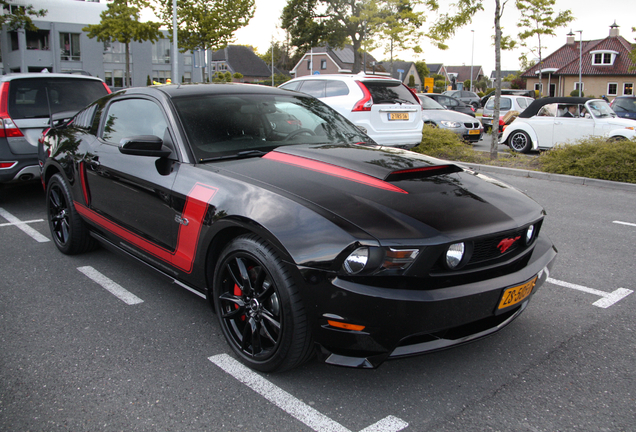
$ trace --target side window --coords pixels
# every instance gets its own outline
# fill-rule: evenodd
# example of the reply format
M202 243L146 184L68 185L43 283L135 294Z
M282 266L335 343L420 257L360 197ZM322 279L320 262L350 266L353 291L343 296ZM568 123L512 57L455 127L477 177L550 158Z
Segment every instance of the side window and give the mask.
M347 85L343 81L327 81L326 86L326 94L325 92L326 97L339 96L349 95L349 90Z
M300 81L294 81L296 82L292 82L286 83L281 85L280 88L287 90L291 90L293 91L298 89L301 83Z
M323 80L305 80L301 88L301 91L306 94L313 96L317 98L321 98L325 97L325 88L326 82Z
M507 98L501 98L500 105L500 109L503 110L510 110L512 107L511 99Z
M459 105L458 101L456 99L448 98L447 97L446 104L447 106L451 107L455 107Z
M155 103L151 101L143 99L124 99L112 103L107 109L105 116L105 121L102 134L102 138L106 141L117 144L124 138L139 135L153 135L163 138L167 127L167 123L163 115L161 108Z

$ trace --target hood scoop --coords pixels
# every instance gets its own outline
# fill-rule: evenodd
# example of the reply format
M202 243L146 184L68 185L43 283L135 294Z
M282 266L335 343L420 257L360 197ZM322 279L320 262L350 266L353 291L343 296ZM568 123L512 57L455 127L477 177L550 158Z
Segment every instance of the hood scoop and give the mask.
M440 165L421 167L397 170L390 173L384 178L384 181L390 182L406 180L427 178L440 175L462 172L464 170L456 165L449 164L445 165Z

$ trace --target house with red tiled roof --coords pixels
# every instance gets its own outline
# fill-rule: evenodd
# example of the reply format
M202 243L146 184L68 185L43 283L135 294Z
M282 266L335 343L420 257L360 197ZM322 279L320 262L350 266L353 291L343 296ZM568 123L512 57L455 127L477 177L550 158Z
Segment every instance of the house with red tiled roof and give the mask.
M472 66L446 66L445 69L450 81L451 76L455 77L457 83L462 83L468 80L472 80L473 84L478 81L485 75L483 70L480 65L474 65ZM472 77L470 76L472 71Z
M617 96L628 95L634 95L634 85L636 81L636 70L630 70L636 66L629 56L632 46L626 39L619 35L618 25L615 23L610 26L610 32L608 37L604 39L584 41L576 40L575 33L568 34L566 44L526 71L521 76L527 80L526 88L539 90L543 96L569 96L573 90L579 90L579 72L581 76L582 89L585 96L598 96L605 95L610 99Z
M346 45L342 48L335 48L325 44L324 46L314 47L307 51L304 55L290 72L293 77L297 77L315 74L335 74L339 73L348 74L352 73L354 60L354 54L352 45ZM386 65L377 61L370 53L362 53L361 58L362 62L361 66L361 70L371 74L389 75Z

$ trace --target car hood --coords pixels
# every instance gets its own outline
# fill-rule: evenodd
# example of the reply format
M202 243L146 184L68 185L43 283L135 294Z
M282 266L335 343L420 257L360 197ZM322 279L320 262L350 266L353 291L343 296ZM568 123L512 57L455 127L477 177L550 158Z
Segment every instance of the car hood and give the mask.
M402 239L419 240L424 244L440 236L446 239L465 238L513 229L538 220L544 215L542 207L517 190L493 179L465 170L449 162L408 151L382 147L323 145L282 146L262 157L223 162L222 167L228 174L242 177L325 214L343 218L379 240L398 242ZM209 168L221 168L218 164Z
M437 122L440 121L472 122L474 122L475 118L466 114L455 111L447 110L426 110L426 109L422 111L423 117Z

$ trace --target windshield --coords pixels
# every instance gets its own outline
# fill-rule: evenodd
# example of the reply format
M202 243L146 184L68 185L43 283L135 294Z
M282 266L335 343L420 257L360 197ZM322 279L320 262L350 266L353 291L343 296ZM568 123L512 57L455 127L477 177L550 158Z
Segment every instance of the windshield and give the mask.
M593 100L586 103L589 112L596 118L605 118L616 117L615 113L605 101L599 100Z
M418 95L419 98L421 102L423 109L428 110L444 110L445 108L440 104L431 98L427 96L422 95Z
M173 98L173 102L178 113L195 156L200 161L245 155L257 155L281 146L303 143L320 143L349 144L363 143L374 144L373 140L335 111L315 98L305 96L279 95L235 94Z

